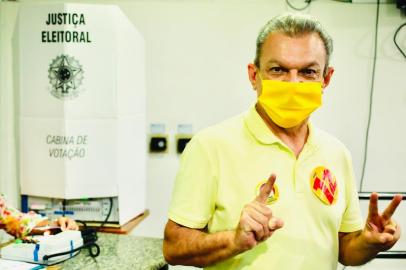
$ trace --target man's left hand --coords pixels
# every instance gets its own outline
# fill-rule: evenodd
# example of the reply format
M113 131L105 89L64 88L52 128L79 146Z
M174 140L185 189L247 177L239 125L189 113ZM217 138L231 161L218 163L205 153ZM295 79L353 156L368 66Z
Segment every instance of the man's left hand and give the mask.
M392 219L392 216L396 210L402 200L402 195L395 195L391 202L381 215L378 211L378 193L372 193L370 199L369 207L369 211L365 227L362 233L366 243L367 244L378 252L387 250L391 248L398 240L400 238L401 232L400 226Z

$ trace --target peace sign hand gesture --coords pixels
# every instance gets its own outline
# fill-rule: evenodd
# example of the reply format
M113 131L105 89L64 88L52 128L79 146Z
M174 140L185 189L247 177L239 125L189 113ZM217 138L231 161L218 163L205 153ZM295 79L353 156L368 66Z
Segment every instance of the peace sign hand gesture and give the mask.
M391 202L381 215L378 211L378 193L372 193L370 199L369 209L369 213L367 218L365 227L363 231L364 236L367 244L372 247L378 252L387 250L391 248L397 241L400 237L401 232L400 228L392 218L392 216L396 210L402 199L402 195L395 195Z

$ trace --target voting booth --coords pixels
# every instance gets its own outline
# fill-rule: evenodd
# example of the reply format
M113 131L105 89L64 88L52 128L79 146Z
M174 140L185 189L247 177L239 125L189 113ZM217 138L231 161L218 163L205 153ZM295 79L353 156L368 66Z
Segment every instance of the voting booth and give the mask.
M145 139L145 51L143 38L118 7L109 5L61 4L22 4L20 10L14 36L15 58L16 115L18 119L20 180L22 195L69 199L117 197L119 212L119 224L125 223L145 210L146 146Z

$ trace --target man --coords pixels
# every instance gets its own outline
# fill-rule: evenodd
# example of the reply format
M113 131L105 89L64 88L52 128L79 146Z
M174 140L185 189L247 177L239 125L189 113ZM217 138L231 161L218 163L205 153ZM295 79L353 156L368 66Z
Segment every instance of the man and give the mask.
M305 269L336 270L338 260L345 265L361 265L375 257L378 252L391 248L400 237L400 228L391 218L403 197L396 195L382 214L378 214L376 193L371 195L368 218L365 225L362 224L350 155L344 146L336 139L312 126L308 121L309 114L321 105L321 93L328 85L334 70L328 65L332 49L332 40L320 24L313 18L303 15L285 14L274 18L263 27L257 39L257 50L254 64L248 64L248 73L252 86L257 93L258 101L248 112L202 131L193 138L183 155L173 194L165 236L163 249L166 260L171 264L193 265L213 269L281 269L286 270Z

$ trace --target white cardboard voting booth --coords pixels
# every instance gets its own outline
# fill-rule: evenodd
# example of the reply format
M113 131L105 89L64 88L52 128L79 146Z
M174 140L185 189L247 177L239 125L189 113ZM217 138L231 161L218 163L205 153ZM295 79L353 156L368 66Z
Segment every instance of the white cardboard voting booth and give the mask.
M145 167L146 158L144 41L140 34L118 7L109 5L57 4L26 4L21 6L14 36L15 52L16 112L19 118L19 157L21 193L26 195L69 199L111 197L118 197L120 224L123 224L145 210Z

